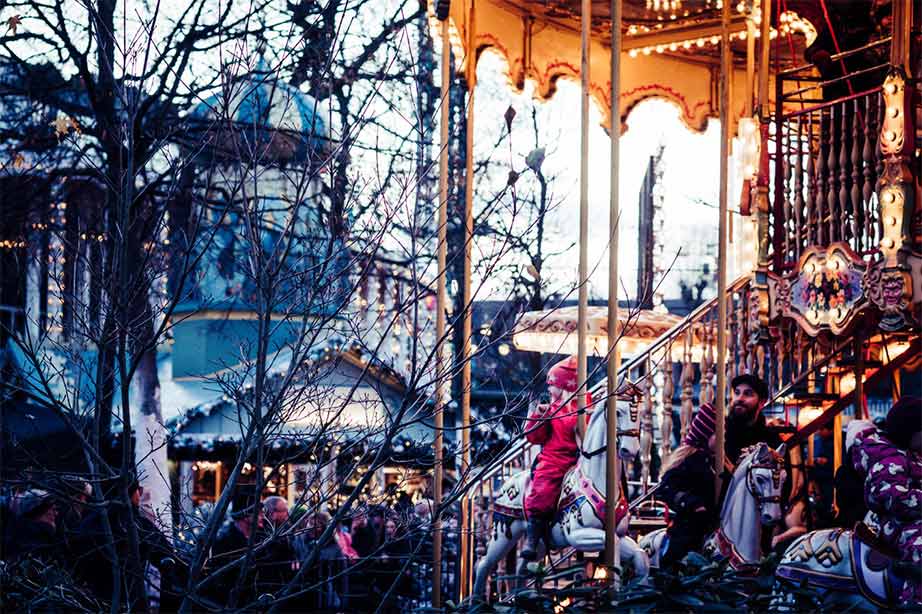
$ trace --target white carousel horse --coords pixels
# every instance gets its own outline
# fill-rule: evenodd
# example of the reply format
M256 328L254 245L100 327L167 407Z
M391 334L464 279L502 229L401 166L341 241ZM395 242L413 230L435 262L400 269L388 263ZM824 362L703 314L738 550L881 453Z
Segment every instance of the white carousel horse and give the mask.
M605 406L597 406L592 412L577 466L569 471L564 478L556 519L550 530L550 547L555 550L570 546L579 551L600 551L604 549L605 535L603 520L605 514L607 427ZM485 594L487 578L525 532L526 526L523 502L530 482L530 471L524 470L506 481L494 503L494 519L492 535L485 553L477 563L472 596L482 598ZM639 420L637 406L619 396L617 410L619 457L624 460L634 458L639 450ZM649 567L646 554L637 545L635 541L626 535L629 522L629 515L626 500L622 500L616 514L619 548L622 563L632 565L636 576L645 578ZM518 572L522 572L523 564L520 560ZM539 551L539 560L545 554Z
M738 569L756 563L761 559L761 527L775 525L782 518L781 493L785 477L783 451L776 452L764 443L758 443L744 453L732 477L721 512L719 528L706 539L702 550L705 555L718 560L729 558L731 568ZM642 538L640 544L650 557L652 567L658 569L667 529L656 529Z
M777 611L792 610L797 607L784 585L785 580L796 585L807 584L823 601L822 607L828 611L844 611L877 612L882 608L886 610L899 607L899 596L904 579L894 573L891 561L863 541L851 530L837 528L813 531L798 538L787 548L775 572L777 580L773 591L772 610Z

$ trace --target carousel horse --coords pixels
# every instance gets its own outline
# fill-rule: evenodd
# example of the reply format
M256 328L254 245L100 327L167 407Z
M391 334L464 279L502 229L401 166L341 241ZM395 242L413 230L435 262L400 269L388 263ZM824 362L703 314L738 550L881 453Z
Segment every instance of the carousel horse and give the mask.
M879 612L900 607L899 596L904 579L894 571L895 554L874 547L877 539L872 530L859 523L855 531L837 528L812 531L796 539L786 550L775 572L776 580L772 602L772 611L797 611L797 606L785 588L785 581L814 589L823 601L823 607L829 611Z
M764 443L759 443L744 452L731 480L721 511L719 528L706 539L702 550L704 555L716 560L729 559L730 567L737 570L756 563L762 558L761 543L762 527L775 525L782 519L781 494L786 475L784 468L783 448L777 452ZM666 539L666 529L656 529L642 538L640 544L650 557L651 567L658 568Z
M548 536L550 547L555 550L571 546L579 551L602 551L605 544L605 531L603 521L605 514L607 430L606 410L600 406L592 412L577 464L564 478L557 514ZM495 570L497 565L517 543L526 530L524 500L530 481L530 471L526 470L514 475L505 482L493 506L493 531L485 553L477 563L472 597L481 598L485 595L487 578ZM621 388L619 392L616 412L619 453L620 459L633 459L639 451L639 425L637 408ZM623 493L616 512L617 529L619 536L619 550L622 562L631 565L636 576L645 578L648 571L647 556L630 537L626 536L629 520L628 505ZM520 559L517 571L521 575L524 564ZM539 559L545 554L539 551Z

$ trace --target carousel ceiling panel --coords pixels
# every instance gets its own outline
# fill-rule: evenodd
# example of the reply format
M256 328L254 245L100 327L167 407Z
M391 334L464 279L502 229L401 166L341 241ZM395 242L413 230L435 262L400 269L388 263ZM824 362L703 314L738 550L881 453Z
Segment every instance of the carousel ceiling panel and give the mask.
M682 9L673 20L670 13L665 19L656 18L652 0L626 0L621 78L621 125L635 105L648 98L662 98L674 103L680 110L683 121L690 130L703 131L708 118L718 116L718 103L720 18L715 3L699 0L682 2ZM451 40L462 71L467 57L467 49L472 43L478 54L489 48L505 57L511 88L522 90L528 78L536 83L536 96L546 100L553 95L559 78L579 80L581 59L580 44L579 1L475 0L475 37L471 44L468 23L470 1L456 1L450 4L450 24ZM609 2L593 0L593 34L591 43L590 92L603 116L603 126L611 127L609 19ZM745 15L734 9L730 28L735 60L731 83L731 134L736 128L736 122L743 112L746 80L745 59L747 28ZM797 46L786 45L787 49L802 49L804 36L795 28L785 32L801 41ZM433 31L438 35L440 26L433 16ZM807 27L799 22L797 28Z
M623 0L622 9L622 17L625 29L630 25L653 27L662 27L679 24L687 25L693 23L709 20L719 21L720 17L719 3L714 0ZM500 0L502 4L522 14L528 14L537 19L555 22L579 31L580 26L581 0ZM610 0L592 0L593 28L606 32L610 29L611 19Z

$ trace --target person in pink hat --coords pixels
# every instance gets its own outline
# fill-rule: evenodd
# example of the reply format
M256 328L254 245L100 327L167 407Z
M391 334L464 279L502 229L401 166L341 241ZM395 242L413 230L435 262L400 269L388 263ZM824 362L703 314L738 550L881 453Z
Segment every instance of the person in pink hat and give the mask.
M530 488L524 500L524 506L527 522L526 543L521 555L524 560L533 560L537 558L541 540L545 535L554 516L564 477L568 470L576 465L579 455L579 444L577 438L577 399L574 395L578 387L577 368L577 359L571 356L553 365L548 371L547 382L551 403L537 406L526 419L525 432L528 441L542 447L534 466ZM587 412L590 403L587 393Z

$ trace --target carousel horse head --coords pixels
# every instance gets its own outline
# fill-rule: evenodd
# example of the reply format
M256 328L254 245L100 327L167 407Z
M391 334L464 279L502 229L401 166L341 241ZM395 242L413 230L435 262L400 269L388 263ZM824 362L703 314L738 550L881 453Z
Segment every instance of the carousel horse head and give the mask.
M618 457L624 460L631 460L635 458L640 449L639 411L637 401L636 388L631 382L623 383L617 394L616 412ZM583 459L587 461L598 460L604 463L605 452L607 448L607 405L604 400L594 405L583 446Z
M765 442L761 442L744 452L744 459L737 468L736 476L745 471L745 485L748 492L753 498L759 507L759 516L761 524L765 526L773 526L782 520L781 494L786 475L784 468L784 445L777 451L773 450Z

